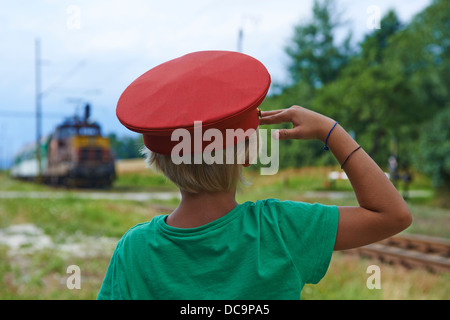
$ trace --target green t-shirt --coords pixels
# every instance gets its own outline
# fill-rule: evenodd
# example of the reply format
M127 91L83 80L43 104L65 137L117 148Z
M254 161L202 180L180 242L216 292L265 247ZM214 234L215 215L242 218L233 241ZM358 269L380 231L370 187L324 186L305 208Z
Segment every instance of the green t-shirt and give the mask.
M305 283L317 283L326 274L333 251L338 225L338 208L334 206L269 199L255 202L246 202L237 206L226 215L208 224L194 228L177 228L167 225L165 221L166 215L155 216L151 221L139 224L129 230L119 241L112 257L104 280L97 299L240 299L244 300L261 299L300 299L300 293Z

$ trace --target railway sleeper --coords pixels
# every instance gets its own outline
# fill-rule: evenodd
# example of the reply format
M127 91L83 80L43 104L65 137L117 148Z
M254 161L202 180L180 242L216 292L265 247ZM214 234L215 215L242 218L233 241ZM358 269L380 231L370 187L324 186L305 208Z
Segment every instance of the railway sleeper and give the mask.
M450 272L450 258L427 254L421 252L394 247L376 243L355 249L357 253L363 256L378 260L382 262L399 265L401 265L407 268L412 269L418 268L427 270L433 272Z
M434 254L445 257L450 257L450 241L446 239L434 237L419 235L399 235L384 240L378 243L410 250L414 250L430 254Z

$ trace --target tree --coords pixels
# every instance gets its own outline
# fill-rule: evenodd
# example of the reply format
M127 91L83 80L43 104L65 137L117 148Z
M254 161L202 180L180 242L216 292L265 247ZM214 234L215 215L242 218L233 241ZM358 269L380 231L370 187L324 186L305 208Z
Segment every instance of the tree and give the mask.
M450 104L447 104L445 109L435 115L431 122L429 122L419 140L419 148L420 152L417 155L415 165L430 177L434 186L439 190L446 205L450 205L450 199L448 196L450 192L450 108Z
M283 88L281 93L267 97L262 109L286 108L293 104L299 104L337 119L349 131L353 132L359 142L381 167L386 165L390 153L398 153L400 165L412 162L421 171L423 159L417 160L425 147L424 137L430 129L428 124L433 118L437 127L436 115L449 108L450 94L450 2L446 0L435 0L408 23L401 23L394 11L385 14L380 23L381 29L374 29L361 42L357 51L353 52L345 41L337 46L333 41L334 30L339 24L332 8L333 1L317 0L314 4L313 20L299 25L295 29L294 36L286 50L291 60L289 69L292 79L291 85ZM332 158L322 151L321 147L310 142L280 141L280 166L292 166L334 163ZM435 168L434 172L445 179L445 171L441 171L444 159L429 156L427 166ZM431 169L424 169L431 176Z
M398 32L403 27L395 12L391 10L381 19L380 24L382 28L374 30L374 32L369 34L365 36L364 40L361 45L361 58L371 64L381 64L385 57L384 53L385 49L389 46L389 42L390 37Z
M333 0L315 0L313 6L313 20L305 24L300 24L295 27L293 38L285 50L291 60L289 68L290 75L294 83L301 81L306 83L313 88L319 87L337 78L339 70L347 63L350 50L350 33L342 45L336 45L334 42L334 33L336 28L343 24L336 13L336 6Z
M449 101L450 75L450 2L446 0L436 0L428 7L416 16L407 27L396 35L391 40L391 46L386 51L386 57L396 64L400 66L399 70L414 89L413 95L416 102L412 109L424 121L431 119L434 114L446 106L447 101Z
M107 135L115 158L119 159L123 159L138 158L143 156L140 153L140 149L143 145L142 138L142 134L135 138L129 136L125 136L118 138L115 133L111 133Z
M403 125L408 124L415 115L409 112L411 88L399 70L399 66L391 63L390 59L384 55L387 49L391 44L390 40L400 29L401 25L395 13L390 10L381 21L381 28L366 36L361 45L361 51L358 56L352 58L347 66L342 70L337 79L317 91L313 104L317 110L339 120L346 128L355 132L357 139L380 165L384 164L389 155L389 145L391 138L396 135L393 132Z

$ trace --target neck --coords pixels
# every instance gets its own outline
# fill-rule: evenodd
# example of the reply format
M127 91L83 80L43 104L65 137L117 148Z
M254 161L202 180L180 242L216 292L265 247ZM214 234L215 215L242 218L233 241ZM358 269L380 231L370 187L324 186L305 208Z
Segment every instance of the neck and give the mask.
M182 199L178 207L167 217L166 222L170 226L182 228L191 228L198 227L216 220L230 212L238 204L235 199L235 190L225 192L203 193L194 194L181 190Z

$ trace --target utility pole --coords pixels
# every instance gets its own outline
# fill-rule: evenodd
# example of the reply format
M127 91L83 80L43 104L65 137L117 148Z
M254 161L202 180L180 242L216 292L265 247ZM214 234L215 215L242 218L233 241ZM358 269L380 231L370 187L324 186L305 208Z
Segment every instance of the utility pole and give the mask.
M36 93L35 91L36 107L36 157L38 168L37 182L42 183L41 157L40 142L42 134L42 106L41 99L42 101L41 84L41 52L40 39L36 37L35 44L35 87Z
M242 53L242 49L243 35L243 29L242 26L239 30L238 35L237 52L238 52Z

